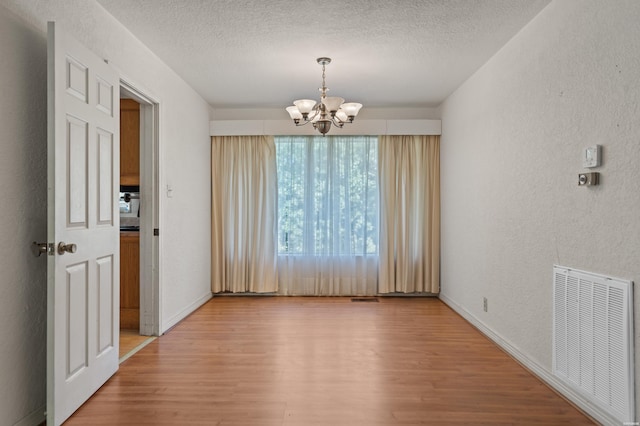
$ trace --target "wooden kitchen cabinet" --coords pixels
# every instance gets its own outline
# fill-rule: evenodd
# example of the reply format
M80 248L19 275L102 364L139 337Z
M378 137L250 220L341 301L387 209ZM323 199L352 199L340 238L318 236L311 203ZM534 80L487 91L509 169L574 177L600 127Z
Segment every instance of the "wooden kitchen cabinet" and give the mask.
M139 269L140 247L140 237L139 232L120 232L120 329L139 329L140 305L140 276Z
M140 167L140 104L134 100L130 99L120 99L120 185L139 185Z

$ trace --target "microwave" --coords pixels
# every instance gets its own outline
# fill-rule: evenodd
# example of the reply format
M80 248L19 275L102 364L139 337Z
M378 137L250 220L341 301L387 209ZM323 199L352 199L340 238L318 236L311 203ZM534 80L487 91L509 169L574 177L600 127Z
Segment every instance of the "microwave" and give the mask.
M138 186L121 186L119 196L119 206L120 218L139 218L140 214L140 194Z
M140 204L139 197L139 193L125 193L121 192L120 195L119 205L120 217L139 217L139 208Z

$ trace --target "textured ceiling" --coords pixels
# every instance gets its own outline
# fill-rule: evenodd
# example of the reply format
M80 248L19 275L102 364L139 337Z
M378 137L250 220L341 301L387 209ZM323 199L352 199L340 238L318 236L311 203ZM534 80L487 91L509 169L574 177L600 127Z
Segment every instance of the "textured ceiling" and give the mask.
M215 108L250 108L283 107L300 98L318 98L317 88L321 85L321 68L316 62L316 57L329 56L334 60L327 67L327 85L331 90L329 95L338 96L373 107L423 107L436 106L481 66L548 4L550 0L318 0L97 0L100 4L171 67Z

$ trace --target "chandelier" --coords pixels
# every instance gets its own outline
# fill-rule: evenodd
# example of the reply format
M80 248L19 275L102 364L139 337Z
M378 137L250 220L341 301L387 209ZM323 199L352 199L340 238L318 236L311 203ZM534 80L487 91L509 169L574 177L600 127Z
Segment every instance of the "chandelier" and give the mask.
M317 58L317 64L322 65L322 87L318 89L321 92L320 103L310 99L304 99L293 101L294 105L286 108L286 109L296 126L302 126L312 122L314 128L320 132L324 137L329 131L332 124L340 128L346 123L352 123L362 106L360 103L344 103L344 99L340 97L327 97L325 93L329 90L326 86L325 79L325 66L331 62L331 58L325 57Z

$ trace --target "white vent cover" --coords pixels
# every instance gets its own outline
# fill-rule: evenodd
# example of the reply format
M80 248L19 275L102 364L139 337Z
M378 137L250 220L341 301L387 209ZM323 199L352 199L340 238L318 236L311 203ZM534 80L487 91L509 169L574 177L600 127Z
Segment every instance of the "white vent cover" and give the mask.
M563 382L590 402L596 405L622 423L634 421L634 403L632 311L632 282L615 279L554 265L553 374Z

